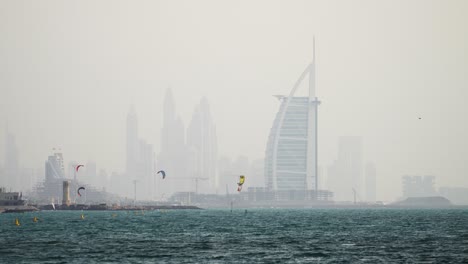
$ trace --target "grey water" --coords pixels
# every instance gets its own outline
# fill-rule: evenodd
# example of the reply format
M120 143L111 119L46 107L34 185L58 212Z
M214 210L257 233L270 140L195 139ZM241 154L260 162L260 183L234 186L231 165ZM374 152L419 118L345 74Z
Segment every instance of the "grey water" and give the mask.
M402 263L468 263L468 210L450 209L403 210L399 209L309 209L296 210L276 209L250 209L246 212L239 209L232 212L228 210L181 210L136 212L114 211L88 212L74 211L47 211L18 214L0 214L0 263ZM15 218L20 220L21 226L15 226ZM32 219L36 216L39 220L35 224ZM85 219L80 219L83 212Z

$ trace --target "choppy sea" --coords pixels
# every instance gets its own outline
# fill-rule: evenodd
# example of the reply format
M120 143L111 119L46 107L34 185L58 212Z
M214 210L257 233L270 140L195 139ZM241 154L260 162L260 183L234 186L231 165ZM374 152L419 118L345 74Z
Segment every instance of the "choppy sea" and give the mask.
M399 209L306 209L297 210L276 209L236 209L232 213L228 210L176 210L139 212L113 211L90 212L72 211L46 211L17 214L0 214L0 263L403 263L468 263L468 210L452 209L403 210ZM19 219L21 226L15 226L15 218ZM33 222L33 217L37 217L39 222ZM85 218L81 219L82 212Z

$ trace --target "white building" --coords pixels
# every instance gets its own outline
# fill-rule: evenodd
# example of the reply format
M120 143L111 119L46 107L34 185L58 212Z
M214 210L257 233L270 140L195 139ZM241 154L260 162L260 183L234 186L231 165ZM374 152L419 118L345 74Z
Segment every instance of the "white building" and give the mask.
M317 153L317 108L320 103L315 96L315 49L314 51L314 58L301 75L288 96L276 96L281 102L280 107L275 119L269 135L265 156L265 182L267 190L318 190ZM295 97L295 94L300 84L307 75L309 78L309 95L306 97Z

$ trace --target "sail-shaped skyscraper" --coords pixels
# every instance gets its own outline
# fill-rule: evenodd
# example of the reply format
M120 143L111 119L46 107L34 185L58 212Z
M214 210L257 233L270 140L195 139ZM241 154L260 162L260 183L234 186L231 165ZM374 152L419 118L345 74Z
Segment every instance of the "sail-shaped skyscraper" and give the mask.
M268 140L265 156L265 181L267 190L274 191L300 191L313 190L317 193L318 189L317 156L317 109L320 102L315 95L315 48L312 62L306 68L300 76L290 93L286 96L281 95L276 96L281 102L280 107L272 126ZM295 96L297 90L300 85L307 75L309 77L308 96Z

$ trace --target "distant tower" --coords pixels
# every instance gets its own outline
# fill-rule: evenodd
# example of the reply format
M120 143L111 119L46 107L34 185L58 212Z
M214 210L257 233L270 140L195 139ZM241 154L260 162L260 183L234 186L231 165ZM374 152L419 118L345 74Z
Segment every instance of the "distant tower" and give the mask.
M137 115L134 106L131 106L130 110L127 116L127 136L126 169L126 178L119 186L122 192L129 194L132 192L128 188L128 184L135 180L142 183L143 187L139 189L138 197L141 199L149 199L152 191L150 181L154 172L154 158L153 147L144 140L138 137L138 124Z
M153 146L141 138L139 141L139 154L138 167L136 177L137 181L141 182L142 186L139 189L138 193L140 198L144 199L148 199L152 197L152 193L154 192L154 185L150 184L154 178L155 169L154 168L154 163L155 159L154 155Z
M170 127L175 120L176 119L175 106L174 98L172 93L172 89L168 88L166 91L164 102L163 111L163 127Z
M138 124L137 117L134 106L131 106L130 110L127 116L127 133L126 138L127 136L126 145L126 170L127 176L131 179L135 179L136 175L135 174L137 170L137 163L139 151L138 148L139 143L138 136Z
M362 158L362 141L361 137L355 136L345 136L339 138L338 147L338 157L330 167L328 171L328 186L334 193L335 201L352 201L354 198L354 193L356 193L358 199L361 200L365 199L362 181L362 173L363 169Z
M317 118L317 109L320 102L315 95L315 40L312 64L308 65L299 78L288 96L276 96L281 102L280 108L273 123L267 145L265 160L265 181L267 189L272 190L305 190L310 189L318 191L318 171L317 166L318 154L317 133L318 129ZM309 96L305 97L295 97L294 94L306 76L309 76Z
M174 98L172 92L171 88L168 88L165 96L163 110L163 126L161 130L161 155L167 158L173 156L177 156L178 152L181 152L184 147L185 143L185 139L184 126L182 120L176 114Z
M54 148L54 152L53 155L50 155L45 163L45 177L46 181L52 181L58 179L62 179L65 177L64 166L63 156L61 152L56 152Z
M190 152L189 156L190 164L189 170L193 173L192 177L201 177L209 179L209 184L206 186L211 188L207 191L213 193L219 191L219 182L217 170L217 142L216 129L213 121L211 115L208 102L206 98L202 98L199 105L197 105L193 113L191 121L187 129L187 146ZM206 190L209 188L202 188L202 190Z
M166 183L167 186L164 193L168 196L175 191L187 191L185 181L172 182L171 184L167 184L174 179L182 177L187 177L187 155L185 141L185 130L181 118L176 115L174 99L170 87L166 92L163 109L163 126L161 129L161 146L158 158L158 169L165 170L167 174L172 176L167 178Z
M172 90L169 88L166 92L163 109L163 126L161 130L161 155L166 156L173 150L171 145L172 141L171 133L173 132L174 123L176 122L175 114L175 110L174 99L172 94Z
M18 149L16 143L15 137L8 129L8 124L5 133L5 158L4 156L5 175L3 180L0 184L8 188L16 189L20 189L19 169L18 160Z

